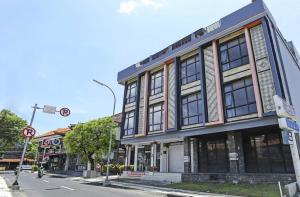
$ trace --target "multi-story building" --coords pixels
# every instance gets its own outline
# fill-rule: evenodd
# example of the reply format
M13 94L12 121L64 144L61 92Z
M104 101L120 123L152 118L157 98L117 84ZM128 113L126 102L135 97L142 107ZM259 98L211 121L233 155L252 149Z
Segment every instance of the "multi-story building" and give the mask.
M287 180L293 177L294 170L289 146L283 144L274 105L273 96L278 95L294 106L299 116L300 110L300 93L299 89L300 77L299 55L291 42L287 42L279 30L271 14L262 0L257 0L244 7L222 18L208 27L200 29L149 57L123 70L118 73L118 82L125 86L124 97L122 137L121 142L126 145L126 165L134 164L134 171L139 172L155 172L166 173L163 177L168 177L168 173L178 173L181 180L210 180L214 179L237 180L265 180L269 181L274 178Z

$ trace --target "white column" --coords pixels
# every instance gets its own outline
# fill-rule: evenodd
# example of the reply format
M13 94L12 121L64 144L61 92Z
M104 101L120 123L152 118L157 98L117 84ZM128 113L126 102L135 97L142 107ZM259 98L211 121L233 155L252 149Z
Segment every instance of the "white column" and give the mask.
M134 170L136 173L137 169L137 163L138 149L138 145L135 145L135 149L134 162Z
M64 168L64 171L68 171L69 163L69 154L66 154L66 160Z
M190 144L191 152L190 150L191 154L191 159L190 157L191 163L191 171L193 174L194 170L194 149L193 142L194 144L194 139L192 139L190 143L192 144Z
M132 147L130 146L128 146L128 150L127 159L127 165L130 166L131 162L130 164L131 159L131 155Z
M128 164L128 153L129 147L127 144L125 148L126 148L125 162L125 170L127 170Z
M297 184L299 188L300 186L300 163L298 150L297 143L295 136L295 132L293 130L292 132L293 142L294 143L290 145L290 146L292 157L294 167L296 178Z
M155 167L156 165L156 144L152 144L151 147L151 167Z
M163 157L163 143L161 143L160 146L160 172L164 172L163 169L164 164Z

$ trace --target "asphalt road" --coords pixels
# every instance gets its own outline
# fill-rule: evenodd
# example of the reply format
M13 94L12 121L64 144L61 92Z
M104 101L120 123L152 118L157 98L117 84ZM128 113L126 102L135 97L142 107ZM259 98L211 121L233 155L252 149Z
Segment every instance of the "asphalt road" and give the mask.
M13 193L13 197L24 197L22 196L31 197L144 197L163 196L161 195L143 191L131 189L104 187L98 184L91 184L81 181L77 181L71 178L64 178L47 176L43 176L42 179L37 178L37 174L22 172L19 178L19 184L21 187L22 192ZM14 182L15 178L14 174L1 174L6 181L9 186Z

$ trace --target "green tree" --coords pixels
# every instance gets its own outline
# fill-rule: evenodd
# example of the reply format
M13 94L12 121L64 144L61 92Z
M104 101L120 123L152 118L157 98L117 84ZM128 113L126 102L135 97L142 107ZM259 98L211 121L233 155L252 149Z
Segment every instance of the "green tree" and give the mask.
M35 159L38 149L38 143L36 139L31 139L28 144L28 145L26 153L26 158Z
M22 144L24 140L24 138L21 134L21 130L27 125L27 122L12 112L6 109L4 109L0 111L0 151L4 151L9 148L12 148L17 143Z
M80 123L76 125L72 131L68 132L64 138L64 142L66 147L69 154L78 154L82 156L85 161L89 161L91 165L91 170L94 170L94 163L95 159L98 160L108 153L109 138L110 134L110 129L113 128L113 139L115 139L115 126L116 126L113 122L111 117L107 117L89 121L85 123ZM115 140L112 141L112 147L115 143Z

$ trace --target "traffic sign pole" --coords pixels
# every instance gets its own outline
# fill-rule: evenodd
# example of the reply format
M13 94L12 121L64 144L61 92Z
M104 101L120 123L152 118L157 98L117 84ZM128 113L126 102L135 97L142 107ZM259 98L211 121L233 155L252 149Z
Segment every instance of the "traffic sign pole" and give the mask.
M17 169L17 173L15 183L14 181L13 186L15 186L16 189L20 189L19 188L18 180L21 168L21 166L22 166L26 151L30 137L26 137L26 139L24 147L22 154L22 156L19 164L19 168ZM38 109L37 104L35 104L34 108L33 106L33 111L31 119L30 124L29 126L31 127L32 126L36 111L37 107Z

